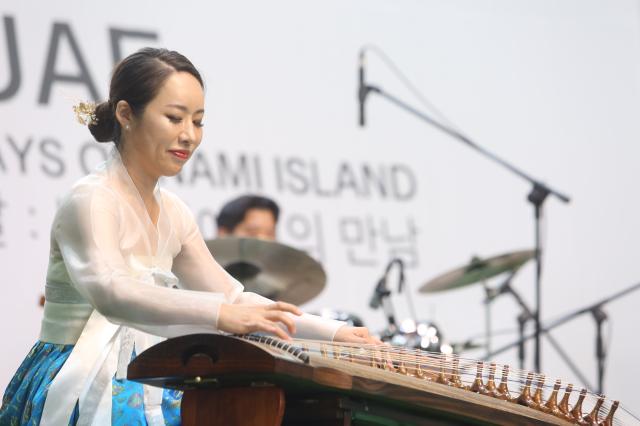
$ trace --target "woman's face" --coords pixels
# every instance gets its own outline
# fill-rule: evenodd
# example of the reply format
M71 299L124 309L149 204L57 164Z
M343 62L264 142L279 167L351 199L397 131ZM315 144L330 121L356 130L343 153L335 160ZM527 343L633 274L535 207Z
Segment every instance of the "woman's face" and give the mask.
M201 86L197 79L187 72L174 72L167 79L155 97L147 105L142 115L137 117L133 117L128 130L123 128L125 143L124 152L139 170L151 177L156 178L175 175L179 172L201 142L204 110L204 94Z

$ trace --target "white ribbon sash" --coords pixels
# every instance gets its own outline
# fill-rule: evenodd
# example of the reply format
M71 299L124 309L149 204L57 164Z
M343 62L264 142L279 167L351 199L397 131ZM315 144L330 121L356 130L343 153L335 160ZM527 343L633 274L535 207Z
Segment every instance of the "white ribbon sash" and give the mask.
M45 402L40 425L45 426L67 426L83 389L87 384L87 379L96 368L100 369L102 363L97 362L111 351L115 336L121 326L110 323L104 316L94 310L90 317L70 355L50 385ZM112 401L109 397L109 406Z
M112 405L112 387L111 382L114 376L118 379L126 378L126 369L131 358L134 347L140 353L163 339L137 330L111 323L102 315L94 309L67 360L51 383L47 394L40 424L42 426L68 426L77 401L79 405L78 426L102 425L111 425ZM145 418L150 426L165 426L162 410L163 388L143 385L144 394ZM155 269L149 270L149 275L157 285L170 287L178 284L178 280L173 273Z

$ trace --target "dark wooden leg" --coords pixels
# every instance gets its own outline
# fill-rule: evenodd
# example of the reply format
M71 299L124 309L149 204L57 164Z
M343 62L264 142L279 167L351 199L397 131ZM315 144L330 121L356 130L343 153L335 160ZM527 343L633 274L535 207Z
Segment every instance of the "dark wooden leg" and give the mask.
M280 426L284 415L285 403L284 392L279 387L250 387L210 389L185 390L181 405L181 417L183 426L206 426L210 425L239 426Z
M283 426L352 426L352 413L349 407L344 407L341 403L342 397L330 395L326 396L313 396L303 397L289 396L287 399L287 409L283 421Z

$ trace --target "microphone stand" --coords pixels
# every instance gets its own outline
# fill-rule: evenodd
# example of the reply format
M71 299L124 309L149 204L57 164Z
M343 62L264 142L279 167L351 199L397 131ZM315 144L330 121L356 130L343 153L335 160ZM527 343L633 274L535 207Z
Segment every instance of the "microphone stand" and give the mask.
M378 282L374 291L374 293L370 302L370 307L375 309L381 306L388 323L390 329L393 329L395 333L396 325L395 316L393 307L389 298L391 292L386 285L386 273Z
M385 91L379 87L362 83L358 91L358 97L362 105L368 94L373 92L404 110L410 113L471 148L507 169L533 186L527 198L534 208L535 236L535 258L536 266L535 285L536 305L533 314L535 325L535 357L534 361L536 373L541 371L541 348L540 335L542 331L540 322L541 298L542 250L540 232L540 222L542 214L542 206L548 195L553 195L565 203L571 201L569 197L534 178L477 144L460 132L444 125Z
M604 348L602 333L602 324L607 319L607 315L602 309L604 305L612 301L636 290L640 288L640 282L621 291L585 307L572 312L552 322L547 326L542 326L540 332L546 334L552 343L554 342L551 338L549 332L553 329L569 321L586 313L590 313L593 317L596 323L596 347L598 386L597 390L598 394L603 392L604 371L604 366L606 358L606 352ZM501 353L535 336L535 334L530 334L498 349L487 356L487 359L492 358ZM592 388L586 380L572 368L572 369L579 377L588 388ZM560 352L561 356L564 353Z
M398 292L401 292L405 281L404 274L404 262L399 258L393 258L388 264L383 275L378 282L375 289L369 304L371 308L376 309L381 306L388 323L388 332L390 336L395 335L398 327L396 322L394 309L390 299L391 292L387 287L387 279L390 271L394 264L397 264L399 268Z

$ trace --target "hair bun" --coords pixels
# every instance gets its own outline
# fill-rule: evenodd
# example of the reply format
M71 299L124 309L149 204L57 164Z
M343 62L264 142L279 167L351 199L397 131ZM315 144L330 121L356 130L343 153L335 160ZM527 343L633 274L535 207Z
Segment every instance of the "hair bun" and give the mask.
M95 107L95 120L88 125L89 130L98 142L107 142L114 141L115 137L115 115L110 103L108 102L102 102Z

